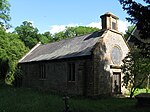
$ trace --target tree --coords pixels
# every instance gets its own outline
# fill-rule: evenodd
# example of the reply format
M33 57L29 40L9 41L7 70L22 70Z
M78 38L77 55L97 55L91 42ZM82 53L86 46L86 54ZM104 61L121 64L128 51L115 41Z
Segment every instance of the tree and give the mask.
M70 38L66 36L65 35L65 31L62 31L57 33L52 37L54 37L54 41L58 41L66 38Z
M124 35L124 39L125 37L126 41L131 34L135 26L136 25L131 25L133 26L128 26L128 29L124 32L126 32Z
M141 38L145 39L150 38L150 24L149 26L150 22L150 1L148 0L142 0L145 2L145 6L140 3L138 3L133 0L119 0L122 5L124 10L126 10L130 17L127 18L127 20L133 24L136 24L138 29L139 31L140 29L140 34L142 34Z
M139 31L140 35L140 38L148 41L146 42L142 42L141 40L141 42L138 46L138 48L142 49L141 52L146 58L150 58L150 43L148 42L150 39L150 15L149 17L150 13L150 0L143 0L144 4L145 2L144 6L142 3L137 3L136 1L132 0L119 0L119 1L123 7L124 10L128 13L130 17L127 18L127 20L133 24L136 24L137 28L140 32Z
M17 35L13 33L7 33L5 29L4 28L0 28L0 79L3 80L7 79L11 81L13 80L13 77L18 61L28 50L25 46L23 42L19 39L18 35Z
M140 49L136 48L132 49L124 59L123 61L122 70L123 74L124 72L123 82L123 86L129 90L130 94L130 98L132 98L136 89L141 87L147 77L147 76L150 72L150 62L149 64L150 60L150 59L146 58L148 59L143 58L141 54L140 53Z
M10 26L7 22L11 20L9 19L11 19L9 14L10 12L10 7L9 9L10 5L7 0L0 0L0 26L2 26L8 28Z
M45 44L46 43L53 42L54 40L51 33L49 32L45 32L42 34L38 34L39 38L38 38L41 43Z
M25 46L29 47L30 49L38 43L38 29L33 27L32 23L27 21L25 21L21 24L23 25L18 26L15 28L15 32L18 34L20 39L24 42Z
M98 31L100 29L96 28L89 27L83 26L78 26L76 27L66 27L66 29L65 30L55 34L54 37L55 40L61 40L65 38L69 38L77 36L80 36L91 33L95 31Z
M35 27L33 27L32 23L27 21L25 21L21 24L23 25L18 26L15 28L15 32L18 34L20 39L24 42L25 46L31 49L32 47L36 45L39 41L43 43L47 43L52 41L52 34L51 36L50 32L45 32L44 34L40 34L38 33L38 29Z
M150 60L150 42L149 44L150 38L150 1L148 0L143 0L143 4L141 3L139 3L133 0L119 0L119 1L123 7L124 10L128 13L130 17L126 18L126 19L137 27L137 30L139 30L139 37L138 37L141 41L136 44L136 41L134 44L137 50L133 49L130 50L132 51L128 54L127 58L124 59L123 71L125 74L124 80L124 85L126 88L131 84L130 89L131 89L130 93L131 92L130 96L131 98L133 94L137 87L141 86L141 84L145 81L143 81L150 72L150 69L149 71L150 65L149 66ZM141 77L142 80L141 81L139 77ZM134 37L136 36L132 35L130 35ZM132 58L131 59L131 60L128 59ZM148 70L147 67L149 67ZM125 68L126 66L126 70ZM130 76L132 77L129 77Z

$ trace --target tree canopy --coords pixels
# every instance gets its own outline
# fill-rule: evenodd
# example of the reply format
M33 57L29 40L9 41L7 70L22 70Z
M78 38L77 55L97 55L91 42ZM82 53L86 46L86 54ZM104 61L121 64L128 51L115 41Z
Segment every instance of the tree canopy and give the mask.
M136 46L138 46L138 48L142 49L141 52L146 58L150 58L150 42L149 44L150 36L150 15L149 17L150 13L150 1L148 0L143 0L144 3L143 4L139 2L139 3L133 0L119 0L121 4L122 5L124 10L128 13L130 17L126 18L127 20L133 24L136 24L137 28L138 31L139 29L140 37L141 39L148 40L144 42L140 41L142 42Z
M119 0L122 5L124 10L126 10L130 17L127 18L128 21L134 24L136 24L138 30L140 30L141 38L144 39L150 38L150 15L149 17L150 13L150 1L148 0L142 0L146 3L144 5L141 3L139 3L133 0Z
M15 28L15 32L18 34L20 39L24 42L25 46L31 49L32 47L36 45L39 41L43 43L47 43L52 41L52 34L51 36L50 32L45 32L44 34L40 34L38 33L38 29L34 27L33 26L31 22L25 21L21 24L23 25L18 26Z
M15 30L19 36L20 39L24 42L25 46L29 47L31 49L37 42L38 44L38 39L37 41L38 37L38 33L37 35L38 31L38 29L33 27L31 22L25 21L22 23L22 25L16 27Z
M128 26L128 28L125 32L124 37L126 41L129 37L129 35L130 37L133 30L135 27L135 25L130 25L132 26Z
M63 31L59 32L54 35L54 38L57 42L57 40L61 40L65 38L72 38L70 37L80 36L94 32L94 31L98 31L100 29L96 28L89 27L83 26L77 26L75 27L65 27L67 28Z
M4 28L0 28L0 46L1 44L0 49L0 75L1 79L5 79L4 78L12 76L14 71L15 71L17 63L18 63L18 61L28 50L25 46L23 42L19 39L18 35L11 33L7 33L5 29Z
M136 89L140 87L144 82L147 77L148 74L149 76L150 70L150 42L149 44L150 36L150 1L148 0L143 0L144 4L136 2L135 0L119 0L124 9L129 15L128 19L127 17L126 19L137 27L137 30L139 30L139 38L145 41L139 41L141 42L137 44L133 44L136 46L132 46L131 50L127 56L123 61L122 72L125 74L123 78L123 85L130 90L130 97L132 97ZM130 32L130 28L129 30L126 32ZM136 37L133 35L134 38L138 38ZM131 33L130 35L132 36ZM126 35L128 35L127 33Z
M142 86L147 77L148 74L149 76L150 68L149 70L150 66L150 59L145 58L144 59L140 53L140 49L138 49L135 47L136 48L132 48L132 49L128 55L127 55L123 61L122 70L123 74L124 72L123 82L123 86L125 86L130 92L130 97L131 99L134 94L135 90L138 88L142 88Z
M9 27L8 21L10 21L10 19L11 19L9 14L10 12L10 5L8 1L6 0L0 0L0 26L3 26L7 28Z

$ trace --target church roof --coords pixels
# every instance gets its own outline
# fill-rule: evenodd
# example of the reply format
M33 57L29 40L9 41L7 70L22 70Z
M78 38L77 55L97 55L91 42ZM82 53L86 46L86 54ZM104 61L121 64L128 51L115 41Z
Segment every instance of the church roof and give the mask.
M48 60L59 59L69 58L76 57L92 55L91 54L92 49L94 46L103 35L106 32L103 30L100 31L97 31L93 33L82 36L76 37L65 39L60 41L47 44L38 44L32 49L21 59L20 59L19 63L33 62L40 61Z

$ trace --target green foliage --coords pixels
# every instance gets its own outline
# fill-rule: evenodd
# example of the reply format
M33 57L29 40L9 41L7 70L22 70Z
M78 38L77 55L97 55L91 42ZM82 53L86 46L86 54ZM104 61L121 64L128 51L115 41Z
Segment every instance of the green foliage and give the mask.
M122 5L124 10L128 13L130 17L127 18L128 21L134 24L136 24L137 28L140 32L139 31L140 35L140 38L148 41L142 42L137 45L138 47L138 48L142 49L141 52L141 53L145 55L145 58L150 58L150 43L147 42L150 40L150 15L149 17L150 13L150 1L148 0L143 0L144 3L143 4L139 2L139 3L133 0L119 0L121 4Z
M132 95L133 96L136 89L141 87L141 86L144 82L147 77L147 76L150 72L150 62L149 64L150 60L150 59L143 58L141 54L140 53L140 49L135 48L130 51L132 52L129 52L127 56L124 58L122 68L122 72L124 73L123 82L123 87L124 85L126 89L127 88L130 92L130 96L132 99Z
M65 27L67 28L63 31L59 32L54 35L53 36L50 32L46 32L42 34L40 34L38 33L38 29L34 27L33 26L31 22L25 21L21 24L23 25L18 26L15 28L15 32L19 35L19 38L26 44L24 45L30 48L30 49L38 43L39 41L45 44L46 43L57 41L67 38L76 37L74 36L79 36L94 32L94 31L98 31L100 29L96 28L82 26L74 27Z
M11 19L9 14L10 12L10 3L9 5L8 0L0 0L0 26L5 26L7 29L9 26L10 25L6 22L10 21L10 19Z
M129 36L130 36L132 32L135 27L135 25L131 25L133 26L128 26L128 29L124 32L126 32L124 35L125 40L127 40Z
M130 97L132 97L137 87L139 87L143 84L145 79L146 79L146 74L147 76L150 72L149 67L150 69L150 43L148 43L148 42L150 38L150 1L148 0L143 0L144 3L143 4L133 0L119 0L119 1L123 7L124 10L128 13L130 17L126 18L127 20L133 24L136 24L137 30L139 30L140 37L138 38L145 41L144 42L142 41L136 45L139 49L131 49L131 51L128 55L124 60L123 71L125 74L124 81L124 85L127 89L129 86L131 92Z
M128 21L132 23L137 25L138 30L140 30L141 38L145 39L150 38L150 31L149 33L150 29L150 15L149 17L150 13L150 1L148 0L144 0L142 1L146 3L145 4L139 3L133 0L119 0L122 5L124 10L126 10L130 17L127 18Z
M135 96L141 93L146 93L146 89L143 89L137 88L134 94L134 96ZM150 89L149 88L148 93L150 93Z
M44 43L49 43L54 41L52 34L50 32L46 32L42 34L38 34L38 37L40 38L38 38L41 43L46 44Z
M43 43L47 43L52 41L52 37L50 33L48 32L43 33L45 34L40 34L38 33L38 29L34 27L33 26L31 22L25 21L21 24L23 25L18 26L15 28L15 32L18 34L20 39L24 42L25 46L31 49L32 47L36 45L39 41Z
M1 64L0 62L1 69L0 67L0 75L5 77L2 78L6 78L11 80L13 79L13 75L16 68L16 66L18 62L18 61L28 50L25 46L23 42L19 39L18 35L11 33L6 33L5 29L1 28L0 33L0 60ZM3 68L5 68L5 72L4 73Z
M37 41L38 37L38 29L33 27L31 22L25 21L22 23L23 24L15 28L15 30L19 36L20 39L24 42L25 46L29 47L31 49L37 42L38 44L38 39Z
M83 26L79 26L75 27L66 27L66 29L65 30L55 34L54 37L54 39L55 41L60 40L67 38L75 37L76 36L80 36L94 32L94 31L98 31L100 29L96 28L89 27Z

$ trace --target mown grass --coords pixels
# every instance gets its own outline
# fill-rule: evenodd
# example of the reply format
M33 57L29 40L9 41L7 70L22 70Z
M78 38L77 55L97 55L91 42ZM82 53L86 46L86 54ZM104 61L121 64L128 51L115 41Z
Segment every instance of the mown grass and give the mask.
M0 86L0 112L63 112L64 104L63 99L62 101L62 96L54 95L51 94L47 92L43 92L35 90L24 88L16 88L5 86ZM149 112L150 110L150 108L139 108L135 106L136 102L136 100L135 99L121 98L99 98L95 99L79 97L71 97L69 101L69 105L72 111L73 112Z
M146 93L146 89L137 89L134 94L134 96L138 95L140 93ZM149 88L148 93L150 93L150 89Z

